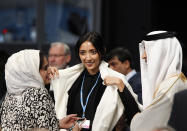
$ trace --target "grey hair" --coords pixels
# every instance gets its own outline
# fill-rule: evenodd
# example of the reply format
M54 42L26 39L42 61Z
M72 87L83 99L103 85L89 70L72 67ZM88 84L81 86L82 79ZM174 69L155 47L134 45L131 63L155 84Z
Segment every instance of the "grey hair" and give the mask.
M51 48L55 46L62 47L64 48L64 50L65 55L71 55L71 51L69 46L65 43L61 42L55 42L51 43L50 49Z

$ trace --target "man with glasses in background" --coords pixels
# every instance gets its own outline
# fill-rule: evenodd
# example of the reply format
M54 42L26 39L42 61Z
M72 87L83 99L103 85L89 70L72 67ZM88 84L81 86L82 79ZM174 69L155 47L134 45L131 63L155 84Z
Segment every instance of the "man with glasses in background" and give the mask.
M49 66L53 66L59 69L64 69L68 67L68 63L70 62L71 58L71 52L69 46L67 44L59 42L53 42L55 43L51 43L51 46L48 53L48 58Z
M71 53L70 48L67 44L60 42L54 42L52 43L51 44L51 45L49 49L48 56L48 60L49 66L51 66L55 67L59 69L64 69L69 67L69 65L68 65L71 59ZM53 89L50 88L50 84L48 85L46 85L46 87L49 92L49 93L52 97L54 99Z

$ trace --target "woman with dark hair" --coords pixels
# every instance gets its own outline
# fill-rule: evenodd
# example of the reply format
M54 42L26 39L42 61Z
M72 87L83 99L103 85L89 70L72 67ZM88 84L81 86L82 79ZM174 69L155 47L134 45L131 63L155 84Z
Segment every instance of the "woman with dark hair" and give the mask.
M56 117L56 114L54 108L54 104L44 85L50 82L50 79L48 73L48 65L47 58L38 50L22 50L12 55L8 60L5 66L5 77L7 88L7 93L4 101L0 110L1 118L1 123L0 123L2 130L11 131L15 130L18 131L22 131L34 128L45 128L51 131L57 131L61 128L68 128L72 126L77 118L73 118L77 115L73 114L65 117L59 121Z
M54 91L55 100L56 104L57 117L60 118L65 115L74 113L79 115L79 117L86 118L86 121L82 125L82 131L109 131L113 130L113 129L123 112L124 108L121 101L117 90L117 86L121 86L120 82L114 80L114 83L109 86L104 85L103 81L107 75L116 77L121 78L129 90L133 92L131 88L127 82L122 74L116 72L109 68L107 63L103 61L103 57L105 53L105 49L102 38L100 34L96 32L90 32L81 36L77 42L75 48L76 54L81 62L81 64L76 65L67 69L59 70L59 79L55 79L51 84Z

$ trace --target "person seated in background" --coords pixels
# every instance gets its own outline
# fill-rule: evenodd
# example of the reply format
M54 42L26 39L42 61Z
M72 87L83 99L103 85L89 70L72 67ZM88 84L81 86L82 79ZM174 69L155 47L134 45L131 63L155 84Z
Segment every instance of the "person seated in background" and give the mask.
M50 78L54 76L48 68L48 62L46 57L38 50L34 50L30 49L28 50L23 50L13 54L9 58L5 66L5 77L7 88L7 93L4 101L0 109L1 119L1 126L2 130L14 130L21 131L33 128L45 128L51 131L57 131L61 128L70 128L74 124L77 119L76 114L72 114L58 120L55 113L54 104L44 85L50 83ZM53 68L54 72L58 72L56 68Z
M176 37L174 32L160 31L153 31L148 34L139 45L140 53L141 76L142 86L142 93L143 105L141 106L135 97L135 100L131 94L125 86L117 86L121 88L119 88L121 99L125 107L126 112L128 117L128 114L135 114L131 121L130 128L131 131L149 131L155 129L156 127L160 127L167 126L173 104L173 100L175 93L187 89L187 83L186 78L182 72L182 49L180 44ZM110 77L104 81L107 86L108 85L114 84L112 83L114 78ZM141 112L136 114L134 108L137 108L138 106Z
M187 129L186 121L187 117L187 112L186 114L187 108L187 104L186 106L187 100L187 90L183 90L185 91L181 91L175 94L174 99L174 100L171 113L168 123L171 127L172 127L177 131L186 131Z
M59 69L64 69L69 67L69 63L71 59L71 52L70 48L66 43L58 42L53 42L53 44L52 42L48 52L48 58L49 66L55 67ZM47 84L46 87L49 92L49 93L53 99L54 101L54 94L53 89L50 89L50 84Z
M117 47L109 52L106 57L106 61L109 63L109 67L116 71L121 73L125 75L127 80L131 86L133 90L138 96L138 100L141 104L142 102L142 93L141 80L141 76L140 72L136 72L135 67L134 69L134 64L133 57L130 51L127 49L121 47Z

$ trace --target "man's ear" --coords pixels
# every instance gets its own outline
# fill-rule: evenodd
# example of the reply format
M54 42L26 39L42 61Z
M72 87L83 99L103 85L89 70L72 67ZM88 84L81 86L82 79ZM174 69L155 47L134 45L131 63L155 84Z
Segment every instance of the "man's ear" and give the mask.
M126 68L129 68L130 67L130 63L129 60L125 60L123 63Z
M66 58L67 56L67 63L69 63L71 59L71 55L67 55Z

